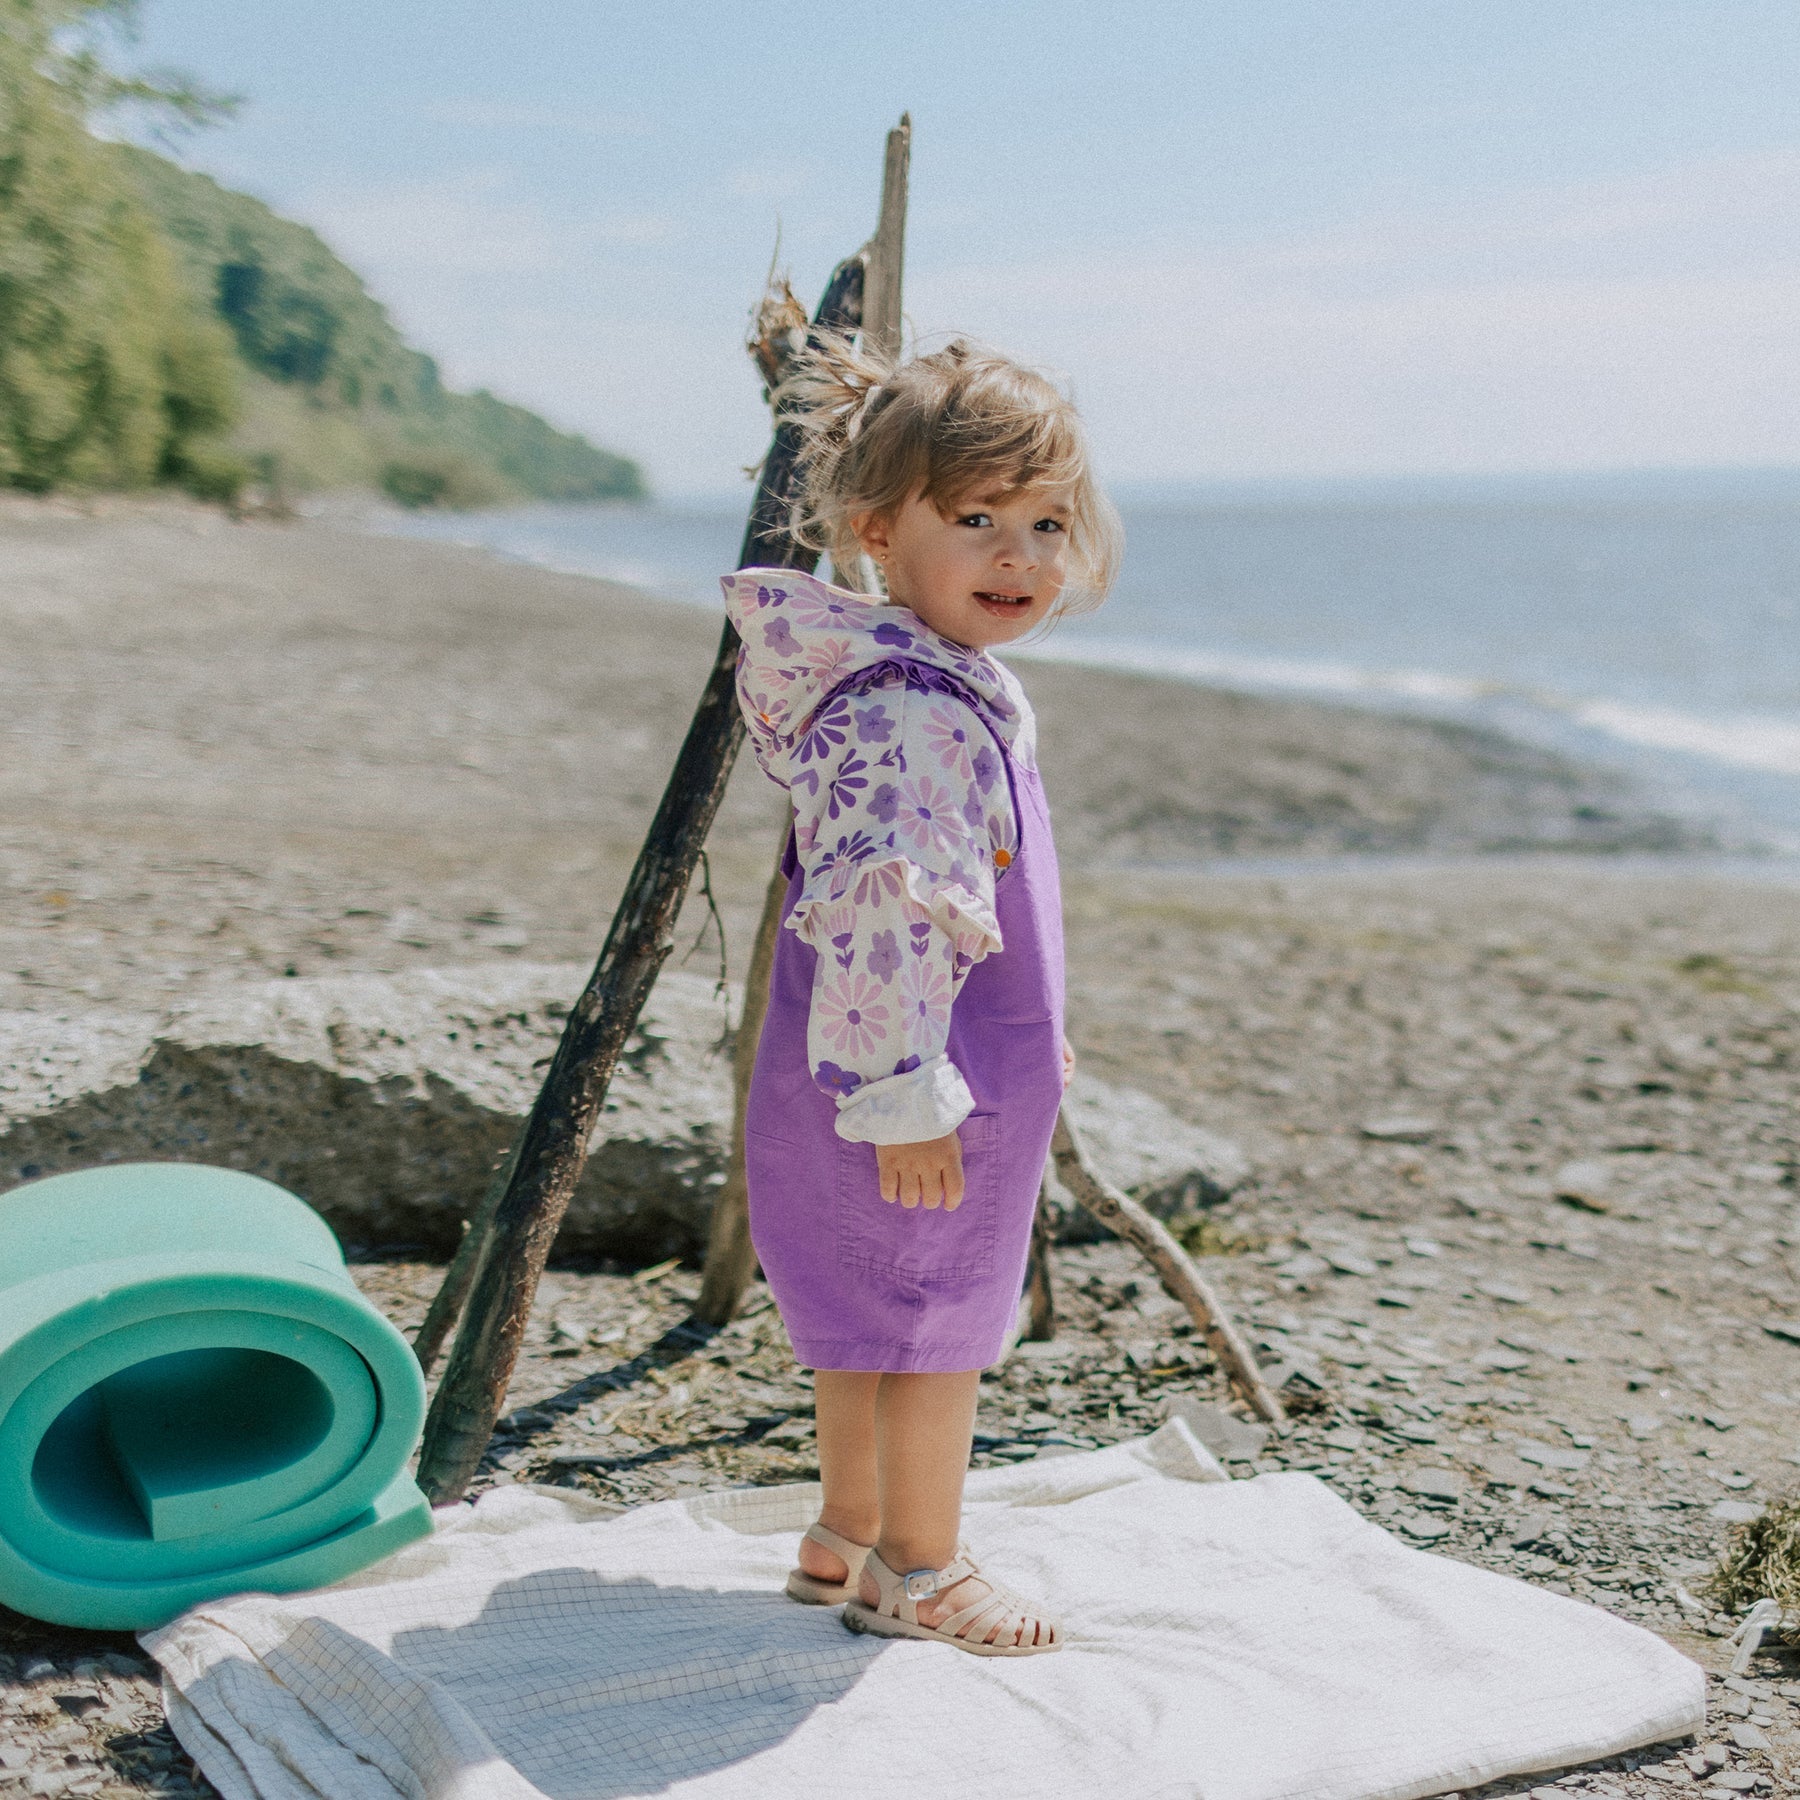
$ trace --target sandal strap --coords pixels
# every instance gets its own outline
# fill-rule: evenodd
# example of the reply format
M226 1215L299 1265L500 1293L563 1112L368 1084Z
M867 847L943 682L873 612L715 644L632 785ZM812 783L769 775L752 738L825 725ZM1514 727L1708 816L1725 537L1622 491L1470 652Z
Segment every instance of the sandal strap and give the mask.
M1061 1632L1057 1622L1010 1591L990 1582L990 1593L941 1622L937 1629L947 1635L978 1643L1021 1644L1031 1635L1046 1643L1060 1642Z
M917 1608L920 1600L933 1598L979 1571L967 1554L960 1554L941 1569L910 1571L903 1575L886 1564L877 1551L871 1549L864 1566L874 1575L878 1588L877 1614L898 1618L909 1624L918 1624ZM931 1577L930 1585L916 1594L909 1592L909 1583L921 1576Z
M855 1580L872 1547L860 1544L846 1538L816 1520L803 1535L846 1562L849 1571L848 1580Z

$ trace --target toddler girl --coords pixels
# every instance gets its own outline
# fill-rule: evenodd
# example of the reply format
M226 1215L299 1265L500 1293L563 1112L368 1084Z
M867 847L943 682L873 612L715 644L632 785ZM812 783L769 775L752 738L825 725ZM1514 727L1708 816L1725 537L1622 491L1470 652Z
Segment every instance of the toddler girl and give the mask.
M793 798L786 907L749 1103L747 1149L751 1235L800 1362L814 1370L823 1506L787 1588L796 1600L845 1605L845 1624L876 1635L936 1638L981 1655L1027 1655L1060 1647L1057 1624L980 1573L958 1534L980 1371L997 1360L1019 1300L1038 1186L1072 1057L1062 1033L1063 969L1057 865L1034 753L1034 719L1015 676L987 652L1106 592L1120 550L1116 516L1093 482L1073 406L1041 375L961 343L890 369L834 338L812 353L783 393L807 426L798 527L842 572L876 565L886 598L781 569L743 570L723 580L729 612L743 640L738 692L758 761Z

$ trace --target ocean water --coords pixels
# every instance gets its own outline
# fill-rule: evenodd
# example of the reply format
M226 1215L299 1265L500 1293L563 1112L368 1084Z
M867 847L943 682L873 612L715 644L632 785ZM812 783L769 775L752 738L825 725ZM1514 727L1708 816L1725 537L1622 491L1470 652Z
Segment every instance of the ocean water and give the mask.
M1287 693L1476 722L1631 770L1677 806L1721 818L1739 840L1800 851L1800 472L1214 486L1126 496L1127 555L1116 591L1100 613L1067 621L1026 653L1135 669L1263 693ZM474 515L403 518L388 529L481 545L509 557L631 584L680 603L717 607L717 576L736 562L743 504L682 507L529 507Z

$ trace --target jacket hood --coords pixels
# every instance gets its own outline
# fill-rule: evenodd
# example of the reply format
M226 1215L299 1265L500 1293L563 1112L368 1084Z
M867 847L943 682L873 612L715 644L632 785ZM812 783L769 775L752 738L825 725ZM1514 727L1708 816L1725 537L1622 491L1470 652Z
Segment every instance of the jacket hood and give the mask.
M721 578L728 614L742 640L737 677L738 693L758 762L773 779L790 786L789 766L797 750L806 761L805 739L823 704L840 690L867 691L891 669L893 680L953 695L974 707L1016 758L1028 767L1035 763L1035 727L1029 705L1014 673L985 652L968 650L936 634L907 608L842 589L795 570L751 568Z

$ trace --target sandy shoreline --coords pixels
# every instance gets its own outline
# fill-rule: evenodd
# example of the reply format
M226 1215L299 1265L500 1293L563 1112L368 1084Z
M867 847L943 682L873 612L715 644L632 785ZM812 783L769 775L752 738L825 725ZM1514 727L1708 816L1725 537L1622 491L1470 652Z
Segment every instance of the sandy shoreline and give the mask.
M582 957L598 943L700 685L717 629L705 615L583 578L556 576L462 549L317 526L232 525L200 509L120 504L98 516L16 504L0 514L0 618L8 648L1 670L0 866L19 900L0 927L0 1005L32 1005L60 991L123 999L176 986L198 967L316 972L529 951L544 960ZM1705 841L1614 777L1492 735L1449 726L1038 663L1029 668L1065 867L1357 852L1668 851ZM745 758L711 844L719 893L740 942L779 821L779 798Z
M1727 1529L1718 1504L1759 1502L1791 1485L1800 1451L1800 1346L1768 1329L1800 1317L1794 1076L1800 1049L1800 888L1707 867L1704 838L1610 776L1459 728L1038 664L1028 668L1065 868L1072 1036L1092 1067L1243 1143L1257 1175L1218 1223L1240 1249L1213 1266L1272 1361L1316 1371L1326 1399L1267 1466L1307 1467L1413 1540L1612 1606L1716 1661L1718 1621L1684 1603ZM438 545L123 505L99 517L17 505L0 511L0 1010L160 1004L195 979L591 957L699 687L717 627L696 611ZM677 1275L651 1296L625 1278L553 1276L492 1473L575 1479L624 1502L720 1481L788 1477L808 1467L808 1400L755 1319L711 1359L666 1338L687 1291ZM983 1429L995 1455L1028 1454L1051 1427L1097 1443L1144 1428L1175 1395L1223 1391L1113 1246L1064 1253L1070 1329L1056 1359L1025 1359L983 1390ZM778 797L744 759L713 841L713 870L734 964L742 958L779 823ZM1783 1780L1800 1750L1788 1697L1770 1688L1769 1752L1731 1748L1735 1766ZM416 1318L434 1272L390 1265L364 1277L397 1319ZM550 1310L597 1323L589 1351L550 1361ZM1405 1485L1435 1471L1458 1486L1448 1509ZM634 1357L633 1412L621 1414L608 1371ZM1662 1786L1615 1765L1611 1792L1648 1795ZM1557 1197L1585 1180L1602 1211Z

